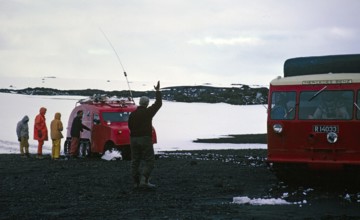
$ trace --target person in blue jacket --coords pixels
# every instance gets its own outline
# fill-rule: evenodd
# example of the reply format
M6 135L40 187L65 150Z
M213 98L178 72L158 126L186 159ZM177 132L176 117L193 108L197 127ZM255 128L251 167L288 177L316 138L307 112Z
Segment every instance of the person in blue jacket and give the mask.
M16 131L18 139L18 140L20 143L20 152L22 157L29 157L29 141L28 143L29 137L29 130L28 126L29 118L26 114L17 124Z

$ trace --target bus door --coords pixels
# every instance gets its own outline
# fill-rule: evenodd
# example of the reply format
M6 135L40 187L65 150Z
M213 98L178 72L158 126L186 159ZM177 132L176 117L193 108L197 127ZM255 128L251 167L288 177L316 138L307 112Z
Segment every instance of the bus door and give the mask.
M102 133L101 132L103 126L101 123L100 117L98 113L94 113L93 118L92 130L91 137L91 148L92 152L101 153L103 153L103 147L104 143L101 137L101 136L98 135Z

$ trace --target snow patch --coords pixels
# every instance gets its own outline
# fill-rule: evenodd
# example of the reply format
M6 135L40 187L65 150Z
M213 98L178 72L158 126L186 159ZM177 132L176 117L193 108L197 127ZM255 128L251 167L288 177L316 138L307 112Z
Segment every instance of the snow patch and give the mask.
M259 205L288 205L293 204L295 203L286 202L288 201L278 198L274 198L266 199L258 198L250 199L249 197L245 196L243 197L234 197L232 203L237 204L242 204Z
M109 161L114 160L121 160L122 158L121 153L119 151L113 150L112 152L108 151L106 151L102 157L101 158L101 159Z

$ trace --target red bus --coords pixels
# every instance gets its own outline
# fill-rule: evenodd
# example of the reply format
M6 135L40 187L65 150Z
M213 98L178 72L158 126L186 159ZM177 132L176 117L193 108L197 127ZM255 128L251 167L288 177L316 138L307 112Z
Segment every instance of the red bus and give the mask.
M279 77L271 81L269 90L268 107L267 131L268 137L268 153L267 160L270 165L275 168L301 167L310 170L340 170L350 168L356 168L360 167L360 70L356 73L333 72L311 73L297 74L289 76ZM360 60L358 60L356 65L360 66ZM308 67L303 69L308 71Z

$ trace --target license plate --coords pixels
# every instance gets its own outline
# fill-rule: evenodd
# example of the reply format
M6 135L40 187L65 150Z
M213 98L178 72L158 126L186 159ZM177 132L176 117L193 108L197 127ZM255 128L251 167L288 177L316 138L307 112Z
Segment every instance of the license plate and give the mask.
M333 132L338 133L339 131L339 130L338 126L334 125L314 125L313 127L313 131L317 133L326 133Z

